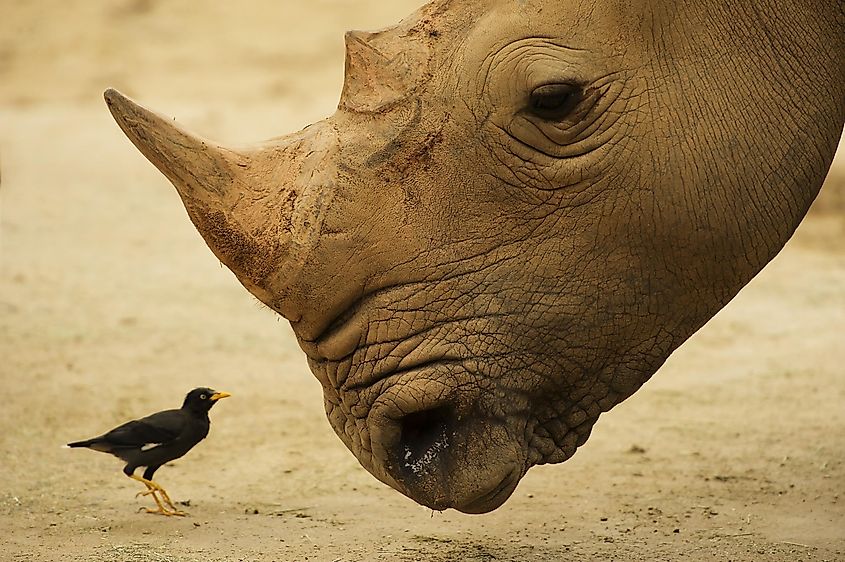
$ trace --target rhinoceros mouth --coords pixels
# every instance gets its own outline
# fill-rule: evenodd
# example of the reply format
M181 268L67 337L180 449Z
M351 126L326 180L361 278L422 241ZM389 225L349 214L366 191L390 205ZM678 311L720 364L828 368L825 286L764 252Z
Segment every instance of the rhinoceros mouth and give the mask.
M459 370L466 370L466 366L461 358L444 356L422 356L410 359L406 356L401 359L398 367L383 364L383 362L379 362L368 375L362 376L358 375L354 372L350 373L345 381L337 388L341 392L360 392L372 388L381 388L397 384L412 376L428 376L449 375Z
M414 284L414 281L384 285L362 290L359 295L352 296L332 309L326 311L325 316L307 329L299 329L298 323L292 323L301 345L308 356L325 360L341 361L354 353L358 345L359 327L366 319L367 313L372 311L379 299Z
M492 489L484 493L472 500L462 505L456 505L455 509L468 514L477 514L486 513L494 510L501 506L512 494L515 490L520 480L518 471L514 470L506 476Z
M395 285L364 293L334 317L314 340L299 337L300 347L305 351L313 370L320 380L332 386L337 393L355 393L376 391L401 382L411 376L453 377L458 373L474 373L484 358L466 354L467 346L449 344L443 333L454 326L466 331L462 324L483 319L484 315L463 316L404 327L401 332L385 338L368 333L368 325L376 319L386 318L391 307L409 298L402 292L408 285ZM426 308L422 307L408 314L424 313ZM320 377L321 372L328 376Z

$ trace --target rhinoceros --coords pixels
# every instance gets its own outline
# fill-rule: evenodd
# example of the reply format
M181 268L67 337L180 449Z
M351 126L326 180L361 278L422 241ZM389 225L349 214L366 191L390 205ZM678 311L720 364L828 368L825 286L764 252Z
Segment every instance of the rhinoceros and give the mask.
M532 465L565 462L585 442L599 416L634 393L684 341L717 312L785 245L818 193L845 123L845 14L840 0L747 2L654 0L435 0L396 25L376 32L347 32L344 84L336 114L295 133L245 148L231 149L196 135L110 89L104 95L112 114L131 141L176 186L190 218L213 252L259 300L290 321L310 368L323 387L327 417L341 440L373 476L426 507L476 513L492 511L504 503Z

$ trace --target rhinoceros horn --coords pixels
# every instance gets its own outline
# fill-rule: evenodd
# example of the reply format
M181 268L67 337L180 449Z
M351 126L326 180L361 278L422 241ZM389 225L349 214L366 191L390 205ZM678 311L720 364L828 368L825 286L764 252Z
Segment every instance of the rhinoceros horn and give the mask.
M345 78L339 108L360 112L375 112L393 105L407 97L425 77L420 70L428 56L428 51L426 43L415 38L409 40L406 30L397 26L376 32L349 31L345 35L346 47Z
M239 150L230 149L186 131L173 120L144 108L114 89L108 89L104 95L107 105L120 127L133 143L175 186L192 221L210 248L222 263L232 270L244 286L258 298L288 318L295 320L298 314L287 306L287 290L314 244L314 234L321 220L321 202L326 181L321 181L321 163L324 151L318 156L313 149L314 145L327 144L323 129L318 125L254 148ZM308 187L300 179L303 175L309 178ZM311 148L302 150L305 143Z

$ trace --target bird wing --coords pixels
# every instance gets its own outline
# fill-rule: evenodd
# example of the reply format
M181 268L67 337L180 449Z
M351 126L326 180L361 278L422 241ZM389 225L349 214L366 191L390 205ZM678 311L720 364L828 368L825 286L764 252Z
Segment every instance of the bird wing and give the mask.
M187 422L185 415L179 410L168 410L153 414L139 420L133 420L115 428L104 435L102 439L113 445L121 447L144 447L168 442L177 438L182 432Z

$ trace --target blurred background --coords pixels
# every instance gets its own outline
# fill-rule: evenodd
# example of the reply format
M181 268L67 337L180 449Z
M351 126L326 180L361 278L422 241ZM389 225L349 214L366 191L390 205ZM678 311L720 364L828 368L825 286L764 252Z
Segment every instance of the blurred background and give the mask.
M845 162L840 155L819 198L793 243L721 314L683 347L644 390L603 418L586 448L563 466L533 468L509 503L493 514L477 518L426 511L369 477L333 434L323 414L322 396L286 323L261 306L210 253L188 219L175 191L123 136L102 102L102 90L112 86L202 135L229 144L250 143L295 130L333 113L343 82L343 31L379 28L396 22L421 4L418 0L196 2L184 0L127 0L79 2L0 0L0 379L3 401L0 413L0 549L16 560L564 560L604 559L623 549L653 558L712 559L714 553L738 560L763 553L772 561L845 555L845 415L841 405L845 396ZM121 464L106 455L59 449L67 441L93 436L123 421L180 404L186 390L203 384L235 395L213 411L210 439L156 476L175 498L189 503L190 518L176 520L136 514L135 486L120 474Z

